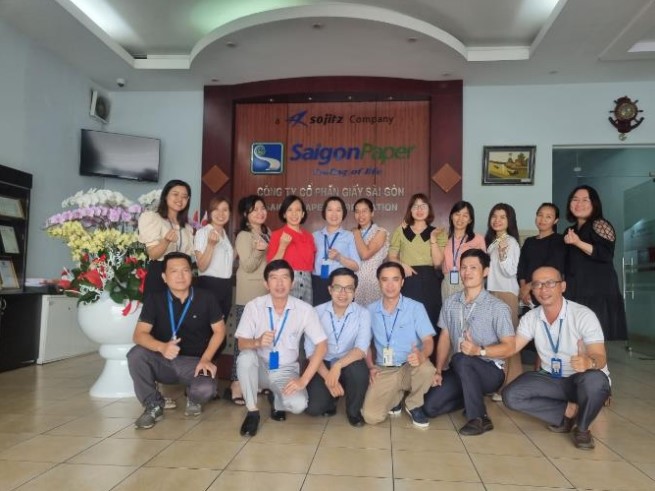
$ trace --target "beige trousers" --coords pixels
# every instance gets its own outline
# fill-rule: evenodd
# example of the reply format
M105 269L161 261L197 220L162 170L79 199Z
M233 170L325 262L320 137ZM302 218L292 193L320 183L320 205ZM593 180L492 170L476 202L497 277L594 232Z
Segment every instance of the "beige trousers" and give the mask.
M512 322L515 332L518 326L519 320L518 321L519 303L518 296L510 292L497 292L491 291L491 293L510 307ZM520 354L521 353L517 353L505 361L505 375L506 373L504 387L510 383L520 375L523 373Z
M407 363L399 367L386 367L376 366L380 370L373 383L369 385L361 412L364 419L368 424L376 424L385 420L389 410L400 403L405 392L409 392L404 403L408 409L412 409L423 406L425 393L429 390L432 385L436 369L429 360L416 367L412 367Z

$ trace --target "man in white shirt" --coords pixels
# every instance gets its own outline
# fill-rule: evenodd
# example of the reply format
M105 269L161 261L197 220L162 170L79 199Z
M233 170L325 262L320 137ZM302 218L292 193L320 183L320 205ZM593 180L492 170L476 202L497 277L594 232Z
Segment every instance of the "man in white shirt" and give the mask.
M523 374L504 389L502 394L504 403L508 408L532 415L548 423L551 431L559 433L573 432L573 440L576 447L582 449L593 449L595 445L589 427L600 411L610 394L610 386L603 332L596 315L587 307L565 299L563 295L567 285L556 268L542 266L533 273L531 285L532 291L540 305L522 317L516 336L516 352L520 351L530 340L534 340L541 364L541 370Z
M307 387L309 398L307 413L314 416L322 415L333 416L336 412L338 397L345 396L347 419L353 427L361 427L364 422L361 411L369 380L369 372L365 359L372 337L370 315L368 310L353 301L359 278L351 269L343 267L332 271L328 279L331 300L316 307L316 310L327 338L328 348L323 361ZM309 339L305 339L305 352L309 357L313 354L315 346Z
M306 409L308 401L306 387L321 363L327 350L327 341L316 312L310 305L290 295L294 272L286 260L273 260L264 269L264 278L269 294L254 299L246 304L242 317L235 334L240 351L237 361L237 372L248 412L240 431L242 435L254 436L257 432L260 418L257 402L258 389L270 388L271 418L277 421L286 420L286 410L298 415ZM298 359L300 341L304 333L315 345L315 351L309 359L308 365L301 376Z

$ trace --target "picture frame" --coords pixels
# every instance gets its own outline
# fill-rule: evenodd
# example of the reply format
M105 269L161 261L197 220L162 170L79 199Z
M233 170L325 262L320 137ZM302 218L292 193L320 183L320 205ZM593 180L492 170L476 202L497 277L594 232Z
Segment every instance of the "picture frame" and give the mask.
M10 259L0 259L0 282L1 288L6 289L16 289L21 288L12 262Z
M482 185L533 185L536 153L536 146L483 146L482 175Z

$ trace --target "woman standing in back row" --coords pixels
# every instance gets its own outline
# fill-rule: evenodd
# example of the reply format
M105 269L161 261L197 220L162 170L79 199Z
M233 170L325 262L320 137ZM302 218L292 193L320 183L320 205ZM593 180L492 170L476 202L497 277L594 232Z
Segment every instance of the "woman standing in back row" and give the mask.
M565 268L566 274L566 289L565 296L571 300L589 307L597 316L604 332L605 340L627 340L625 308L613 262L616 236L614 228L603 216L602 206L598 193L593 187L582 185L577 187L570 193L567 203L567 219L575 224L568 228L564 236L567 251Z

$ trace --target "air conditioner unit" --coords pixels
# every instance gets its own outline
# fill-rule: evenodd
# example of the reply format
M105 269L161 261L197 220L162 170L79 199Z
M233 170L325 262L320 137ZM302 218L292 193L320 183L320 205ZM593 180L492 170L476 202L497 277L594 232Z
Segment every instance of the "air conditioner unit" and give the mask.
M101 94L96 90L92 90L91 95L90 116L104 123L108 123L110 114L110 102L108 98Z

